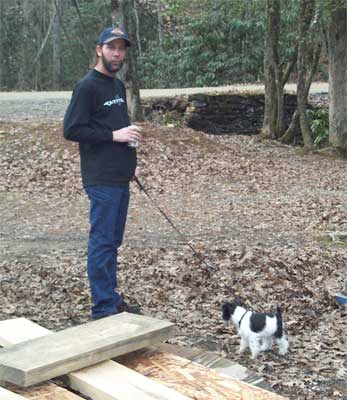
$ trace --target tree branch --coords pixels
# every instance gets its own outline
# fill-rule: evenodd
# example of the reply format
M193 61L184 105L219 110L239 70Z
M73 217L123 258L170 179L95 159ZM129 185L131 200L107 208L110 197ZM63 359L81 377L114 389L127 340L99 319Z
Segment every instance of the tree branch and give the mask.
M285 84L288 80L291 73L297 61L297 48L296 46L295 51L292 57L287 64L283 74L283 83Z
M52 15L49 26L44 39L33 61L30 67L30 71L32 71L33 68L38 61L47 43L49 37L51 33L56 15L57 15L56 10Z

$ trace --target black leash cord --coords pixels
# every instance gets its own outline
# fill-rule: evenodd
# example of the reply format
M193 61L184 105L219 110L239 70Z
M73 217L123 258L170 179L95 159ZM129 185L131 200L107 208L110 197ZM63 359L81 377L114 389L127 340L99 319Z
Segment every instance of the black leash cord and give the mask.
M195 249L186 239L185 237L178 229L167 215L160 207L157 203L148 192L145 188L140 181L138 177L135 176L134 179L138 186L140 191L143 191L148 198L149 198L152 203L159 211L164 217L175 231L177 232L181 239L183 243L184 244L188 246L192 251L194 255L198 258L199 262L205 266L207 270L209 277L210 275L211 270L210 272L211 267L207 264L203 258Z

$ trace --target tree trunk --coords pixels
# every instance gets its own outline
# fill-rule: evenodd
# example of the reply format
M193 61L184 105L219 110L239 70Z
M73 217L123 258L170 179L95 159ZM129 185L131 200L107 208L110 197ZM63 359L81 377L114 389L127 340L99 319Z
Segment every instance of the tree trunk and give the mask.
M322 42L318 42L313 52L312 61L309 66L310 70L306 78L305 85L305 91L303 96L305 99L307 105L307 98L309 94L310 87L315 73L317 69L318 64L322 46ZM291 119L290 125L281 138L281 142L287 144L294 143L296 134L300 127L299 114L297 107Z
M30 49L28 43L28 38L30 38L30 33L29 29L30 23L30 4L29 0L24 0L22 5L23 15L23 20L22 33L21 31L22 38L20 42L20 46L22 47L20 58L21 56L21 65L18 69L18 85L20 90L28 90L30 85L29 82L29 75L27 69L27 62L30 58Z
M128 50L126 61L119 75L120 79L122 79L127 89L127 97L129 110L132 121L143 121L143 114L140 97L140 90L139 88L136 70L137 62L135 46L137 34L136 33L136 18L134 10L134 0L111 0L111 10L112 20L114 24L123 26L127 32L132 45Z
M54 7L56 12L54 17L52 31L53 58L52 73L52 85L53 89L57 90L61 89L63 77L62 52L62 45L61 41L62 31L62 23L64 11L64 4L65 0L54 0Z
M122 0L111 0L111 13L112 25L115 26L119 26L124 27L124 16L122 6Z
M5 72L4 53L4 48L2 40L0 40L0 91L4 89L5 87L4 76L5 78ZM3 23L2 25L1 21L3 21L4 15L4 1L0 1L0 33L0 37L3 38L4 36L3 27Z
M134 45L130 50L128 56L128 67L127 71L126 80L129 98L129 108L131 117L133 121L143 121L143 112L140 97L140 91L138 79L137 74L137 58L135 49ZM123 0L123 7L125 19L125 27L133 44L136 43L137 33L137 29L136 18L134 8L135 10L135 0Z
M299 115L297 107L292 117L288 128L287 129L280 139L281 142L285 144L289 144L294 143L297 130L299 129Z
M277 53L280 18L280 0L267 0L266 7L267 16L265 37L264 60L265 92L265 100L264 117L262 133L261 134L263 138L276 138L277 107L278 103L275 74L278 60Z
M112 26L119 26L124 28L125 26L124 12L123 8L123 4L122 0L111 0L111 10ZM118 75L118 78L122 80L126 86L126 78L128 65L127 64L127 59Z
M342 157L347 158L347 44L347 26L346 22L347 18L347 7L336 4L331 14L329 25L329 32L328 36L329 40L329 96L330 100L329 119L329 141L332 146L336 148L337 151Z
M289 78L291 72L295 66L297 55L296 48L292 57L285 66L281 61L278 53L280 29L280 0L267 0L266 5L266 27L265 38L264 61L265 91L265 101L263 126L261 134L262 138L267 138L276 139L282 136L284 131L284 87Z
M162 47L163 37L163 24L162 7L162 2L161 0L157 0L157 7L158 25L158 33L159 45L160 49Z
M315 17L315 0L300 0L299 35L298 60L298 70L297 93L298 111L301 131L304 143L304 147L308 150L313 149L313 137L307 115L307 98L313 74L312 76L307 72L310 65L316 61L318 62L312 49L315 41L320 40L318 33L314 28L318 25L317 20L319 16L317 11ZM316 65L311 65L314 70ZM319 55L321 46L319 45Z
M53 28L55 17L56 19L56 13L54 9L48 29L44 38L36 55L29 69L29 71L30 73L35 66L35 65L39 60L47 44L49 37L51 34Z
M136 35L138 54L140 58L142 55L142 50L140 38L140 23L137 9L136 2L134 4L134 12L136 23Z
M279 72L275 75L277 76L276 83L277 97L276 95L277 105L277 113L276 118L275 133L275 137L276 139L280 137L283 133L284 129L284 83L281 71L277 71Z

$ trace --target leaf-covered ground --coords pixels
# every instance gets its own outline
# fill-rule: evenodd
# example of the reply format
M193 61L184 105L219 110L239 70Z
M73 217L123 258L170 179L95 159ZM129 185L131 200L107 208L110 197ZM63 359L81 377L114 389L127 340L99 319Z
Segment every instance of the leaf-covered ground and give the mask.
M147 315L171 320L177 324L177 334L171 342L184 346L195 346L214 350L262 375L276 391L293 399L347 399L347 309L335 303L334 296L342 287L343 277L347 272L347 248L345 244L332 242L330 233L347 232L347 182L345 162L316 155L306 155L299 149L261 141L255 136L214 137L187 129L144 123L145 141L139 148L139 162L143 170L142 182L159 205L171 218L192 246L204 257L209 269L197 259L143 193L132 183L132 198L125 241L120 253L119 287L127 299L137 301ZM0 200L1 204L0 301L0 319L23 316L51 329L59 329L89 320L90 302L86 271L86 244L88 228L88 202L81 188L77 145L63 140L60 122L2 122L0 126ZM248 352L241 356L236 353L239 341L234 328L223 323L220 310L223 302L239 296L250 308L259 311L273 311L277 304L281 306L290 343L290 353L283 358L275 351L262 354L257 361L252 361Z

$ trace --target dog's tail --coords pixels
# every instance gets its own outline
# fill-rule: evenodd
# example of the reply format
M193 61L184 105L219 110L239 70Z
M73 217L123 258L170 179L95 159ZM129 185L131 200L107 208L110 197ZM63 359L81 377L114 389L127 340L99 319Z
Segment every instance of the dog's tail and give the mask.
M274 338L280 339L283 335L283 324L282 313L280 308L277 304L276 313L277 325L277 329L274 335L276 337Z

